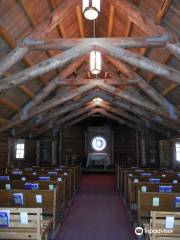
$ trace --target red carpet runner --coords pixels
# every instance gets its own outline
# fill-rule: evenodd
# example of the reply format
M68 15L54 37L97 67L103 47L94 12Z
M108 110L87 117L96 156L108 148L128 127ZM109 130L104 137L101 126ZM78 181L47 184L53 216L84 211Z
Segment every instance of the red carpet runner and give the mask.
M86 175L82 177L80 190L75 199L73 205L65 219L64 223L58 236L56 240L122 240L134 240L136 239L133 228L131 227L127 212L123 205L122 200L115 190L115 181L114 176L108 175Z

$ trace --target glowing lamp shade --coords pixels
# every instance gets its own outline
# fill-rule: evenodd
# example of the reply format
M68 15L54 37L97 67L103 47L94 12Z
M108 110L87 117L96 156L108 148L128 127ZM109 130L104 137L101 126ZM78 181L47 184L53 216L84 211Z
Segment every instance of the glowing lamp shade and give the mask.
M100 98L94 98L93 101L95 104L100 104L103 100Z
M90 69L91 73L96 75L100 73L101 69L101 53L97 51L91 51L90 56Z
M83 0L83 12L86 19L91 20L95 20L97 18L100 11L100 0Z

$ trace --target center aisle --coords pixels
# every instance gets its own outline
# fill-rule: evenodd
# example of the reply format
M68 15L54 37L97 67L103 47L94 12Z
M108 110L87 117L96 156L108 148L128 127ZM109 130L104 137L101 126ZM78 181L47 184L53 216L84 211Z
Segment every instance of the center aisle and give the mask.
M121 198L115 190L115 180L114 176L110 175L84 175L81 179L80 191L75 198L75 200L67 216L66 217L60 232L55 240L122 240L135 240L136 238L132 227L130 223L128 215Z

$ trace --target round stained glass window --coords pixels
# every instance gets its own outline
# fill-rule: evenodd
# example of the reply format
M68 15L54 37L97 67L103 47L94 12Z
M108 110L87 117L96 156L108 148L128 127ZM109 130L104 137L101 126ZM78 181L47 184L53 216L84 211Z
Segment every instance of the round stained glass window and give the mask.
M96 151L101 151L105 149L107 144L106 141L103 137L101 137L97 136L99 137L94 137L92 141L92 148Z

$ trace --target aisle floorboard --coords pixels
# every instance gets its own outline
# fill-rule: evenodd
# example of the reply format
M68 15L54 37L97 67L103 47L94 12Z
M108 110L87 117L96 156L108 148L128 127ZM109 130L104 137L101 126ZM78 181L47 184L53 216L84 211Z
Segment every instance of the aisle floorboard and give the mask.
M84 175L81 180L81 185L80 190L76 197L71 209L66 218L59 234L56 240L111 240L132 240L136 239L134 232L129 220L127 212L123 204L122 200L115 190L115 181L114 176L110 175Z

